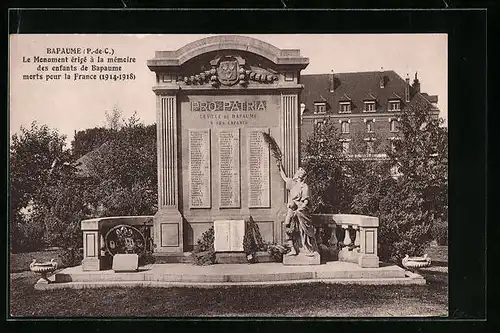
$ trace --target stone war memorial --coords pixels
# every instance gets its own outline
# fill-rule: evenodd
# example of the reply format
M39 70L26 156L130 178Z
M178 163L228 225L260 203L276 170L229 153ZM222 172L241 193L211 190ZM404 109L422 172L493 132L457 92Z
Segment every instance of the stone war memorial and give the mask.
M158 212L153 216L127 216L99 218L81 221L84 250L82 266L68 268L55 275L55 282L69 283L110 280L119 275L118 281L134 281L138 284L167 282L172 283L245 283L316 279L331 282L346 281L380 283L426 283L420 275L410 275L398 266L380 265L377 253L378 217L342 214L310 214L309 186L299 162L300 112L301 71L309 65L309 59L301 55L299 49L281 49L256 39L232 35L205 38L188 44L176 50L157 50L146 66L156 74L152 86L152 97L156 98L158 191ZM243 242L247 220L250 216L256 224L264 241L276 244L291 244L291 252L284 255L283 262L259 261L255 265L221 263L206 267L193 265L188 259L203 233L214 227L214 250L218 254L244 254ZM147 269L138 270L135 256L129 273L112 270L104 264L104 250L113 255L127 253L134 245L138 254L150 248L157 261ZM322 227L329 231L329 239L322 242L338 250L338 258L330 261L320 258L318 232ZM272 138L281 151L280 160L273 155L268 138ZM126 260L120 256L120 266L127 266Z

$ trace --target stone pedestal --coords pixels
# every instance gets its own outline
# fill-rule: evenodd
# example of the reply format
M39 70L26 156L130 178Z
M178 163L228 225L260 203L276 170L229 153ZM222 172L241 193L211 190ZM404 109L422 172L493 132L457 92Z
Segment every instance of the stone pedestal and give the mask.
M286 265L319 265L320 263L320 255L318 252L314 252L314 256L306 256L305 254L291 255L284 255L283 258L283 264Z
M183 252L183 220L179 211L174 207L165 207L160 209L154 217L154 236L155 252L159 253L174 252Z
M366 255L359 255L358 259L358 263L360 267L365 268L378 268L379 266L379 257L376 255L368 255L364 254Z

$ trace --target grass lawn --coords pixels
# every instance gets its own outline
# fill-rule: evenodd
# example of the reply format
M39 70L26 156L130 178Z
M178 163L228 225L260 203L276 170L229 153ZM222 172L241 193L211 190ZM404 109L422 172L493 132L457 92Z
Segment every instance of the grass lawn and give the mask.
M147 288L141 287L125 288L87 289L75 290L69 289L42 291L33 290L37 278L31 272L11 273L10 300L10 314L14 317L77 317L81 316L96 317L192 317L221 316L225 317L246 316L268 317L273 316L302 317L341 317L362 316L366 317L385 316L448 316L448 277L447 270L423 270L421 273L427 278L427 285L419 286L375 286L310 284L287 286L257 287L232 287L208 289L186 288Z

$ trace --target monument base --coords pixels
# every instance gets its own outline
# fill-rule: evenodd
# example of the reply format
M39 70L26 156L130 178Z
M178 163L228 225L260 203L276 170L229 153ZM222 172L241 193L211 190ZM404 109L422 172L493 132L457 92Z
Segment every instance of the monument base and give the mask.
M284 255L283 258L283 264L291 266L292 265L319 265L320 263L320 254L317 252L313 252L315 253L311 256L306 256L305 254L291 255Z
M360 255L358 259L358 265L363 268L378 268L379 266L379 257L375 255Z
M169 252L182 253L184 249L183 244L183 221L182 216L176 207L165 207L157 211L154 217L154 242L155 246L154 253L164 253Z

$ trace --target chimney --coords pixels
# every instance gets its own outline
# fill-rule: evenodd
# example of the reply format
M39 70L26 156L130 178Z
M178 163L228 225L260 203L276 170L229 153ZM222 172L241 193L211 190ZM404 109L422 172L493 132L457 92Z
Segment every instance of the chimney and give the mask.
M417 73L416 71L415 76L412 87L413 87L413 88L416 93L420 93L420 83L417 76L418 76L418 71Z
M384 88L385 86L385 77L383 69L383 67L381 67L380 72L380 88Z
M330 91L332 94L335 90L335 81L334 72L332 68L331 72L330 81Z
M410 102L410 83L409 74L407 73L405 81L405 92L404 90L405 98L405 102Z

